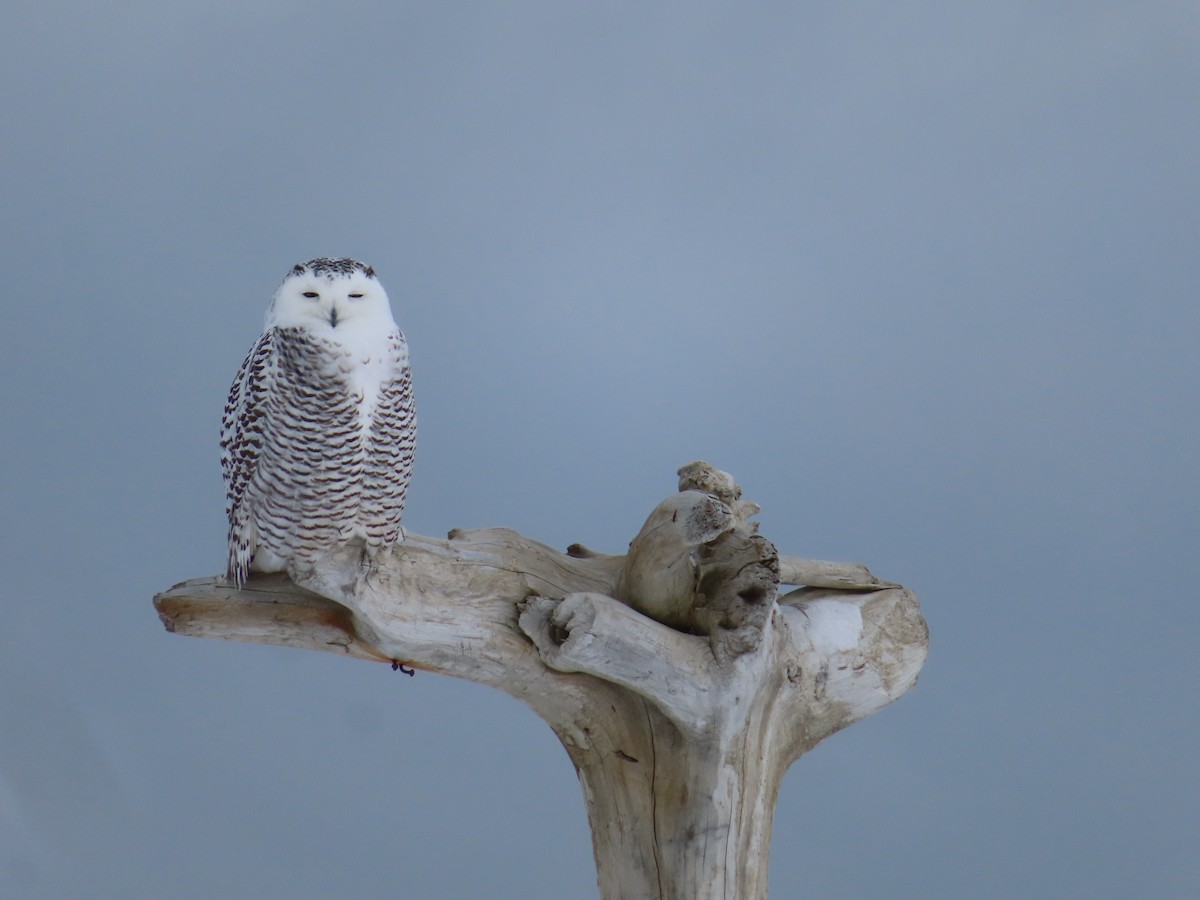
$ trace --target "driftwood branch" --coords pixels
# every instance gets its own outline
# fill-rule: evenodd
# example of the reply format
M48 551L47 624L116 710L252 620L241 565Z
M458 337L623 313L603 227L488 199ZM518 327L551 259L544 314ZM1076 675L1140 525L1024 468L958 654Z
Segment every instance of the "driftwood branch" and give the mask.
M680 490L654 508L623 557L598 554L577 545L565 554L503 528L453 532L444 540L413 535L366 570L358 546L340 547L312 568L252 580L239 592L215 577L184 582L156 596L155 605L168 630L187 635L286 645L411 666L492 685L522 700L551 725L577 766L587 805L603 898L763 898L776 793L790 762L827 736L897 699L913 685L927 652L928 632L913 593L875 577L864 566L782 557L748 520L757 510L727 474L699 462L680 469ZM778 584L802 586L778 598Z

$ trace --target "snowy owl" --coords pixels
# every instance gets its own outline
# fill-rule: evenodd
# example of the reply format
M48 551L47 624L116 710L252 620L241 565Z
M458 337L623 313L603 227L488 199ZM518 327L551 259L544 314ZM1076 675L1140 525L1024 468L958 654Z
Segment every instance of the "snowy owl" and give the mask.
M339 545L358 540L368 559L404 537L401 521L413 460L416 427L407 344L392 315L386 293L371 268L356 260L319 258L295 266L284 279L267 310L264 331L248 353L230 389L223 419L221 443L229 525L227 579L240 588L251 571L286 571L288 563L309 562Z

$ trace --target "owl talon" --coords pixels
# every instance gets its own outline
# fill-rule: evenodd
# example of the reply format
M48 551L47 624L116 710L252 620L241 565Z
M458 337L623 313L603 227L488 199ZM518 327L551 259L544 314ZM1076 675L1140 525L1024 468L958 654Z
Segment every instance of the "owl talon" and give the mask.
M398 660L392 660L391 667L394 672L398 670L402 673L411 677L415 675L415 669L406 666Z

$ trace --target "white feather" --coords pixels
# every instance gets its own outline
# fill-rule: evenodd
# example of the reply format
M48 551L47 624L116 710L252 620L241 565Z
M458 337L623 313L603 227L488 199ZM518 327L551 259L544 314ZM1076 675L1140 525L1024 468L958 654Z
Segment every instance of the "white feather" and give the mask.
M264 331L249 353L232 386L222 429L222 462L227 485L227 508L230 523L228 577L240 586L250 570L279 571L291 563L313 559L342 543L358 539L369 557L403 538L401 520L416 438L407 345L392 316L387 295L369 268L352 260L317 259L295 267L284 280L268 307Z

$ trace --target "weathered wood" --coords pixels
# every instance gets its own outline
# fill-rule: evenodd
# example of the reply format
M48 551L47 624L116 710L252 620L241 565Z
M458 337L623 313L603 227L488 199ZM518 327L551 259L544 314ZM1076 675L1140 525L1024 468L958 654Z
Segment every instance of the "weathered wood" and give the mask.
M728 506L718 498L695 490L685 490L667 498L655 508L631 543L613 595L655 620L685 630L693 627L693 610L697 576L697 549L714 540L735 526L735 516Z
M781 778L795 758L827 736L895 700L913 685L928 650L928 632L913 593L875 578L864 566L780 557L747 519L757 510L727 474L697 462L680 469L680 490L654 509L625 556L601 555L576 545L567 555L504 528L452 532L446 541L410 534L403 544L364 570L359 547L342 547L308 570L252 579L241 592L213 578L183 582L154 598L163 623L177 633L335 651L365 659L398 662L495 686L525 702L551 726L576 764L591 825L601 894L606 900L758 898L764 897L773 814ZM807 585L777 600L778 583Z
M381 661L382 657L359 639L355 632L350 611L340 604L300 588L284 575L261 575L239 591L218 577L193 579L176 585L153 598L164 627L170 632L186 635L343 653L361 659Z
M872 590L900 586L895 583L876 578L865 566L855 563L823 561L781 555L780 560L780 583L784 584L845 590Z
M697 555L698 573L692 617L699 632L709 636L713 652L718 661L725 662L739 655L757 650L764 638L764 629L777 597L779 580L778 555L774 545L760 535L753 533L742 523L703 547Z

